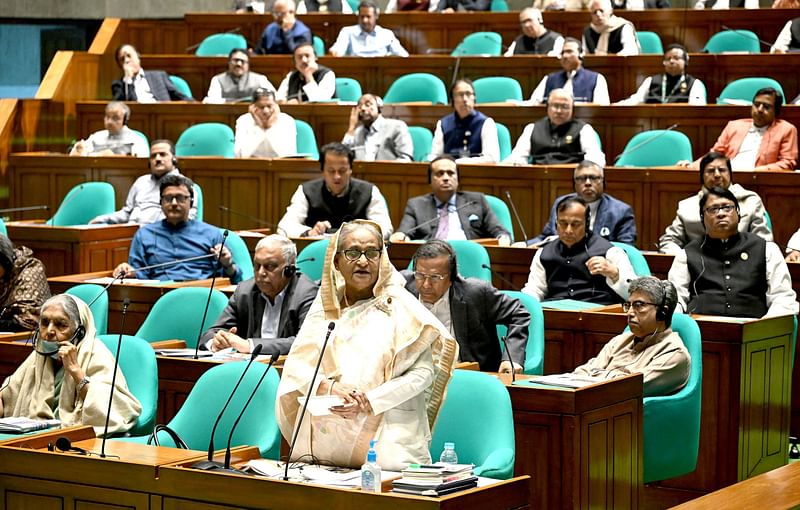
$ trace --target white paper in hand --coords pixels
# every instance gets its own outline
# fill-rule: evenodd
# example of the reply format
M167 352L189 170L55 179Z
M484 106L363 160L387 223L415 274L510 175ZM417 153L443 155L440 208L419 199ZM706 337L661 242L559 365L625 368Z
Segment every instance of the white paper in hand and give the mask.
M326 396L312 396L309 400L307 412L313 416L323 416L332 414L330 408L334 406L343 405L344 401L341 397L325 395ZM302 396L298 397L298 401L301 406L304 405L305 399L307 397Z

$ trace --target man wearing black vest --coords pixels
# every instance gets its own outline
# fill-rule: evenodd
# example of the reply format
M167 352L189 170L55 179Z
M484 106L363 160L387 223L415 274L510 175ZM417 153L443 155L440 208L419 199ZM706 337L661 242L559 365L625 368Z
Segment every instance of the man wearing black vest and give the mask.
M543 24L543 18L540 10L532 7L527 7L521 11L519 17L521 28L523 33L516 38L509 47L503 56L509 56L525 54L539 54L551 56L558 56L564 43L564 37L559 33L547 29Z
M535 254L532 262L528 281L522 290L540 300L570 299L601 304L622 303L628 296L628 283L636 276L625 252L600 236L594 235L588 228L590 214L586 202L578 196L568 196L556 205L558 239L547 242Z
M646 103L651 104L686 103L696 105L703 105L707 104L706 95L706 89L701 81L685 72L689 59L689 55L685 47L679 44L670 44L665 50L663 63L665 72L646 78L635 93L628 98L614 104L619 105L634 105Z
M228 70L213 77L206 96L202 103L220 104L230 102L249 101L256 90L260 88L273 91L274 87L265 75L249 71L249 56L245 48L236 48L229 53Z
M343 222L359 219L367 219L378 223L387 239L393 230L386 202L376 185L351 177L354 154L348 147L335 141L320 148L320 160L323 177L309 181L299 186L278 226L290 237L301 237L320 236L332 230L338 229Z
M573 100L571 95L563 89L555 89L550 94L547 104L547 116L527 125L518 140L510 156L502 162L516 165L533 164L561 164L578 163L584 160L589 160L601 167L605 167L605 156L601 149L599 135L589 124L573 118Z
M591 15L591 23L584 30L582 38L583 46L588 54L603 55L617 55L621 56L636 55L640 53L638 41L635 32L635 28L632 22L613 14L612 0L592 0L589 4L589 11Z
M700 199L699 206L706 233L702 238L691 241L684 249L677 253L667 278L677 287L680 309L686 313L738 317L753 317L793 315L798 313L798 305L788 269L778 246L754 234L738 231L739 213L738 201L730 190L714 186Z
M601 74L583 67L583 52L580 40L570 37L566 37L560 52L559 61L563 70L554 72L543 77L533 92L530 99L534 104L543 103L554 89L563 89L572 94L576 101L601 105L609 105L610 101L607 82L606 78Z
M774 44L769 51L772 53L786 53L790 51L800 51L800 16L787 22L779 34Z
M335 93L335 74L332 70L317 63L315 52L311 43L304 42L297 45L294 50L293 55L295 70L288 73L280 85L276 94L276 99L279 103L296 104L311 101L323 101L331 99Z

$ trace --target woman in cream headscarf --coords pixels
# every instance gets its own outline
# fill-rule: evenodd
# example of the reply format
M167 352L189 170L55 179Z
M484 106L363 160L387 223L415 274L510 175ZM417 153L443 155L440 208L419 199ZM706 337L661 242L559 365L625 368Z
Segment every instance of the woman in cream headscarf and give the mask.
M375 438L378 463L385 469L399 470L411 463L430 462L429 446L432 426L438 412L457 354L457 345L452 337L427 309L404 288L405 281L390 263L379 226L369 221L356 221L343 225L331 241L327 251L320 290L293 344L282 373L276 406L276 415L283 436L290 442L299 416L299 397L307 394L340 396L345 404L331 408L332 415L322 416L305 415L292 458L358 468L365 461L370 440ZM310 381L330 322L336 325L326 347L317 380Z
M92 425L98 437L103 433L110 395L114 356L97 337L93 317L87 305L75 296L63 294L50 298L42 305L35 349L15 372L3 384L0 402L0 415L25 417L35 419L59 419L64 426L77 425ZM141 411L141 405L128 389L123 374L118 370L108 429L109 433L120 433L129 430L135 423Z

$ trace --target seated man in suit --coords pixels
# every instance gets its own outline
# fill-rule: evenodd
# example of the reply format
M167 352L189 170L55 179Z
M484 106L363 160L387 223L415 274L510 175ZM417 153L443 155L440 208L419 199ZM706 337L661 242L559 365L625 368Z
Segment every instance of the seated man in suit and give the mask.
M186 96L175 87L166 72L154 70L145 72L141 67L140 56L137 50L131 44L126 44L119 47L115 53L117 63L124 73L122 79L113 81L111 86L112 94L112 99L123 101L137 101L141 103L150 103L162 101L194 101L191 97Z
M260 88L268 90L275 91L274 87L265 75L250 71L250 58L245 48L236 48L230 51L228 59L228 68L226 72L215 75L212 79L206 96L202 103L219 104L244 101L249 101L256 90Z
M702 238L693 240L676 254L668 275L669 280L674 283L678 291L679 303L683 312L734 317L755 317L798 314L798 304L787 265L777 245L749 232L738 232L737 225L740 219L738 201L731 191L718 187L713 187L700 198L699 209L707 232Z
M688 381L691 370L691 358L680 336L670 328L672 317L678 300L675 288L669 281L662 281L653 277L642 277L632 281L629 288L630 294L629 300L623 303L623 310L627 316L630 330L611 339L601 350L599 354L574 370L573 373L611 379L637 373L643 374L645 397L671 394L682 388Z
M93 133L85 140L76 141L69 155L94 156L127 155L135 157L146 157L148 153L147 143L145 139L127 126L131 113L128 105L120 101L111 101L105 106L104 125L106 129Z
M159 185L162 210L166 218L157 222L141 226L132 240L127 263L119 264L112 274L129 278L184 281L210 278L215 274L222 274L229 277L233 284L241 281L243 271L234 263L230 250L223 245L223 236L219 228L200 221L188 219L194 193L193 182L182 174L163 176Z
M685 72L688 65L689 55L685 47L679 44L670 44L666 49L663 62L664 73L658 74L645 78L635 93L625 100L619 101L614 105L635 105L647 103L652 104L686 103L696 105L703 105L707 103L705 87L701 81Z
M553 205L548 223L541 234L527 243L536 245L551 236L557 235L556 226L556 205L569 196L580 196L587 204L590 210L590 227L593 232L607 240L631 244L635 244L637 236L636 224L632 209L629 205L605 193L604 169L591 161L585 160L578 164L574 172L574 193L558 197Z
M204 335L200 344L205 348L214 351L231 348L243 353L250 353L256 345L262 345L262 353L267 354L273 353L288 354L291 345L317 293L318 285L297 270L296 264L297 250L293 242L284 236L273 234L260 240L256 246L253 259L254 269L254 278L241 282L236 289L223 313Z
M413 161L414 146L408 128L405 122L401 120L384 118L381 113L383 106L381 97L368 93L362 95L357 105L351 109L348 130L341 142L352 149L355 153L355 159L370 161L380 160Z
M432 189L431 193L409 199L398 230L389 238L393 242L420 239L464 239L497 238L500 244L506 246L510 244L510 234L499 222L482 193L458 191L458 169L455 160L449 156L440 156L430 163L428 169L428 179Z
M331 100L335 93L335 73L330 69L319 64L312 44L303 42L297 45L293 52L294 70L289 72L279 86L276 97L279 103L296 104L307 102Z
M580 196L567 196L556 205L557 217L556 223L558 238L545 243L535 254L531 264L529 279L522 291L542 300L570 299L601 304L622 303L628 296L628 283L636 277L626 252L589 230L590 212L586 203Z
M563 89L572 95L577 103L592 103L602 105L609 105L610 101L607 82L606 78L602 74L583 67L583 49L580 41L571 37L566 37L559 54L559 60L562 70L551 73L543 77L532 93L530 100L535 103L544 103L554 89Z
M275 100L275 91L259 88L252 94L253 102L248 108L248 112L237 118L235 132L234 155L241 158L254 157L264 157L271 158L289 156L297 154L297 136L295 120L287 114L282 112Z
M342 223L355 219L369 219L379 224L385 237L390 235L393 229L386 202L378 187L368 182L351 177L354 153L342 143L328 143L320 149L320 165L323 176L300 185L292 197L291 202L278 226L290 237L320 236L338 229Z
M639 46L633 23L613 14L612 0L591 0L588 7L591 17L591 23L583 30L582 43L588 54L599 55L617 55L621 56L636 55L640 53ZM633 4L628 8L634 8Z
M419 248L413 258L414 272L408 271L403 272L407 282L406 289L419 298L423 305L430 310L455 337L459 345L459 357L461 361L478 361L481 371L496 371L509 374L513 370L520 373L524 365L530 315L524 305L517 299L500 292L489 283L473 278L464 279L458 274L456 253L446 241L432 239ZM504 356L501 352L500 341L497 336L496 323L508 326L506 341L510 353Z

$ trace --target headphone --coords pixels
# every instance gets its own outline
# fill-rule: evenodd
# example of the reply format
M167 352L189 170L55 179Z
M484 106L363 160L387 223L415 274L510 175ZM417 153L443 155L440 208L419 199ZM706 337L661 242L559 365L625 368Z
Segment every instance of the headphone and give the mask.
M564 44L570 43L576 43L578 48L578 57L581 62L583 62L585 55L582 43L579 39L569 36L564 38ZM562 46L562 52L563 50L563 44Z
M288 279L291 278L296 274L298 270L297 266L293 264L290 264L285 266L282 273L283 277Z
M689 54L686 48L680 44L674 43L667 46L665 50L665 54L673 49L678 49L682 51L683 57L682 57L687 67L689 63Z
M774 108L775 118L779 117L782 107L784 100L783 94L778 90L772 87L765 87L756 91L753 97L753 102L757 96L762 95L772 95L775 101Z
M434 245L446 253L448 257L450 278L452 283L458 277L457 258L456 253L451 244L444 240L432 239L425 244L429 246ZM417 269L418 252L416 252L412 258L413 265L415 270ZM440 256L442 254L436 254L433 258Z
M41 339L39 335L39 328L37 327L33 333L32 341L35 351L40 355L53 357L53 359L57 359L58 347L58 342L52 342ZM82 341L86 334L86 330L83 324L79 322L79 324L69 341L76 345L81 341Z
M543 24L543 17L540 9L536 8L533 8L532 10L534 18L539 24Z
M172 158L172 163L173 167L177 167L178 165L178 160L174 155Z
M367 95L371 96L373 98L379 113L382 113L383 106L384 106L382 98L379 95L371 93L366 93L361 96Z
M660 281L661 288L662 294L662 298L657 306L656 311L656 321L666 321L666 319L669 314L669 310L667 304L667 295L668 283L664 281Z

